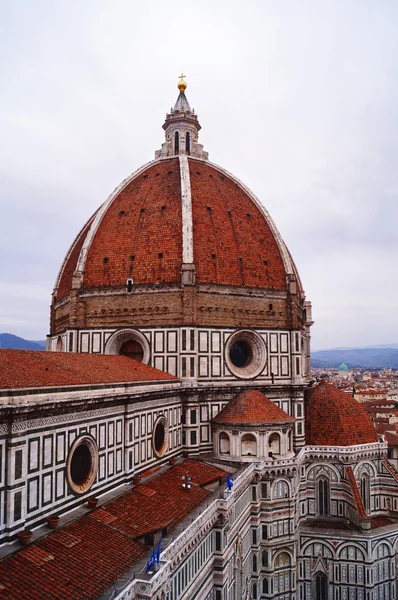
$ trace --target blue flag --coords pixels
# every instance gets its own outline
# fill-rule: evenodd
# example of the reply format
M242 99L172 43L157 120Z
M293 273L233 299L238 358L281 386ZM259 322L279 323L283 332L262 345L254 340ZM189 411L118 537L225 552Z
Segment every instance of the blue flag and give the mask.
M162 537L160 537L157 547L156 557L156 561L159 565L160 561L160 557L162 549Z
M146 574L147 574L152 571L156 561L156 557L155 550L153 550L151 554L150 558L147 564L146 570Z

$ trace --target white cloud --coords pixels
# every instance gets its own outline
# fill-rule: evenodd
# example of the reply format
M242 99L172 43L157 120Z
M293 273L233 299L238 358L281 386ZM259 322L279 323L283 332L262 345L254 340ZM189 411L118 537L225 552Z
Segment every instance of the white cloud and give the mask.
M202 126L201 139L213 160L237 175L262 199L281 231L297 263L309 298L314 303L314 343L317 347L396 342L397 248L398 143L397 138L398 70L397 3L391 0L338 2L254 0L245 4L237 0L216 2L171 0L137 4L128 0L20 1L0 5L0 71L2 79L0 125L0 203L1 207L0 248L4 257L0 276L9 291L1 294L1 311L9 320L0 325L20 334L40 338L46 334L51 291L62 258L81 225L124 177L150 159L161 143L163 116L177 96L175 82L182 68L187 75L189 100L198 112Z

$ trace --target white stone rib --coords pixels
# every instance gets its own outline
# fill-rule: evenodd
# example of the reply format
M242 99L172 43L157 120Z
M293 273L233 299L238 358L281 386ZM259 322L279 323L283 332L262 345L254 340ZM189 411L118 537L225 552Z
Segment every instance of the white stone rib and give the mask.
M129 176L116 188L102 205L98 211L91 225L84 242L78 259L76 271L79 272L83 272L88 251L91 245L93 239L100 224L110 205L118 194L133 180L148 168L164 159L156 159L147 163L134 172Z
M179 158L181 182L182 217L182 260L183 264L193 263L193 228L192 205L191 189L189 167L187 155L180 155Z
M286 245L276 225L271 216L259 199L245 184L225 169L210 161L201 159L195 157L191 157L191 160L195 160L199 162L203 162L207 165L209 165L224 175L231 179L247 194L257 207L267 222L272 232L280 250L285 269L287 274L292 274L296 276L301 289L303 289L301 281L299 277L297 269Z
M85 223L74 240L67 253L63 261L60 269L58 273L53 292L55 296L57 295L59 286L64 269L70 257L70 256L74 249L88 222L93 219L96 213L95 212L91 218Z

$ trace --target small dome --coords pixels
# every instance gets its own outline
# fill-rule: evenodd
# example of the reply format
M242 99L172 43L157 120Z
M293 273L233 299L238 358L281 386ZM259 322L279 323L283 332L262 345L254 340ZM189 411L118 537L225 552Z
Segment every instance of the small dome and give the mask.
M340 390L336 386L322 382L318 385L307 389L305 396L305 411L306 445L329 446L351 446L378 442L378 437L372 422L363 407L350 395Z
M347 371L349 370L347 365L344 363L343 363L338 367L338 371Z
M260 391L248 390L241 393L229 402L226 407L222 410L213 418L213 422L224 425L255 425L259 426L269 424L282 424L294 422L295 418L289 415L263 394Z

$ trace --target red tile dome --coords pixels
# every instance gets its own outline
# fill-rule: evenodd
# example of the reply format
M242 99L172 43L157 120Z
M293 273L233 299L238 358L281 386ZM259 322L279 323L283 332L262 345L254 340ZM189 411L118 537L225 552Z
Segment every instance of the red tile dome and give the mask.
M306 390L305 401L305 429L307 445L350 446L378 442L378 437L374 425L363 407L350 395L334 386L323 381L320 384Z
M260 426L270 424L284 424L293 422L295 419L280 408L262 393L255 390L248 390L241 393L229 402L212 420L215 423L225 425L253 425Z
M83 228L71 248L62 266L55 288L55 300L60 301L71 293L73 275L80 274L80 289L125 287L127 279L133 278L134 284L180 284L183 259L183 197L179 157L155 160L125 180ZM209 162L188 157L191 200L193 261L196 272L196 283L251 287L287 290L288 274L297 274L289 254L271 218L247 188L224 170Z

